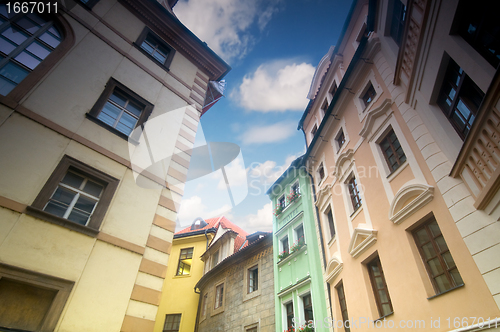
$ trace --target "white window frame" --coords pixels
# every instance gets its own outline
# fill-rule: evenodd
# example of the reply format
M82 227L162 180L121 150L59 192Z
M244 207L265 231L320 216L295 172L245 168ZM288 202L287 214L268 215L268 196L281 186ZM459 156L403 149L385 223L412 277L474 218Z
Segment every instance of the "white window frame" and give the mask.
M367 76L364 81L361 85L362 89L359 89L357 93L353 99L355 105L357 109L360 122L364 119L370 110L371 110L383 93L383 89L377 80L373 71L374 70L370 70ZM368 89L371 84L375 90L376 95L372 101L366 106L364 104L362 98Z

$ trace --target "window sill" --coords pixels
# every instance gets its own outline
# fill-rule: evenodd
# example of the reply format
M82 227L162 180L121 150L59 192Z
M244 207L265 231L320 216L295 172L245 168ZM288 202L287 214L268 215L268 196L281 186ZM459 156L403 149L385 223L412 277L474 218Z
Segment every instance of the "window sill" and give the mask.
M53 215L40 209L36 208L32 206L27 206L26 210L26 214L60 226L64 227L77 232L87 235L91 237L96 237L100 230L95 229L75 223L66 219Z
M123 139L135 145L139 145L139 141L129 136L128 136L112 127L111 127L100 120L91 114L90 113L86 113L86 117L93 122L105 129L109 131Z
M329 249L336 241L336 234L329 240L328 245Z
M361 204L358 208L351 213L350 218L351 221L360 213L363 208L363 207Z
M382 316L377 319L373 321L374 323L378 321L381 321L390 316L394 314L394 312L391 312L387 314L383 316Z
M409 165L408 161L407 159L404 163L395 170L388 174L386 178L387 178L388 182L390 182L398 175Z
M253 293L248 293L243 295L243 301L241 302L245 302L255 298L261 295L260 286L259 289L255 291L251 292Z
M429 300L430 300L440 296L448 293L457 289L461 288L465 286L465 284L461 284L459 285L454 287L441 293L435 295L428 298L426 299Z
M191 275L189 274L187 275L175 275L174 278L184 278L191 277Z
M307 248L307 244L304 244L299 250L289 254L286 258L282 259L279 261L277 263L278 266L282 266L287 262L291 260L291 258L296 256L300 253L306 250Z

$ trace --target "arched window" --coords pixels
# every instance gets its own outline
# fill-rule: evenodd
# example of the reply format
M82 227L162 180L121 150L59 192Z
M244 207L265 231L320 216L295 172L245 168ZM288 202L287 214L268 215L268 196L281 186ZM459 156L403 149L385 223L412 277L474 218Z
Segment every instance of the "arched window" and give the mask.
M60 30L54 25L54 21L36 14L8 14L6 5L0 4L0 95L6 96L30 74L42 61L48 57L63 40L63 36Z

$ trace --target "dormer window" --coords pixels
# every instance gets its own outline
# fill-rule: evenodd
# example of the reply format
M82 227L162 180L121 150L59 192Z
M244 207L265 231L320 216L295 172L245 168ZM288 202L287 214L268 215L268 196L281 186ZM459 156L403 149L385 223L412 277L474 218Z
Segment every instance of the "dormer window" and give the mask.
M218 250L213 254L212 259L212 268L216 266L218 264L219 260L219 250Z

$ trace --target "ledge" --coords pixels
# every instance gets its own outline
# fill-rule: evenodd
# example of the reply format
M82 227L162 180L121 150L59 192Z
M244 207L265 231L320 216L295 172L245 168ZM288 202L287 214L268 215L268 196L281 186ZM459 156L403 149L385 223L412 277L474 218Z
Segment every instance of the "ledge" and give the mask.
M296 256L303 251L305 251L307 248L307 244L304 244L299 250L295 252L290 254L285 258L277 262L278 267L280 267L284 265L284 264L290 260L291 260L292 257Z
M26 214L60 226L64 227L69 229L95 238L99 234L99 230L90 228L63 218L54 215L39 209L31 206L26 206Z
M461 288L465 286L465 284L461 283L463 284L461 284L450 289L435 295L428 298L426 299L430 300L436 298L440 296L448 293L457 289Z

